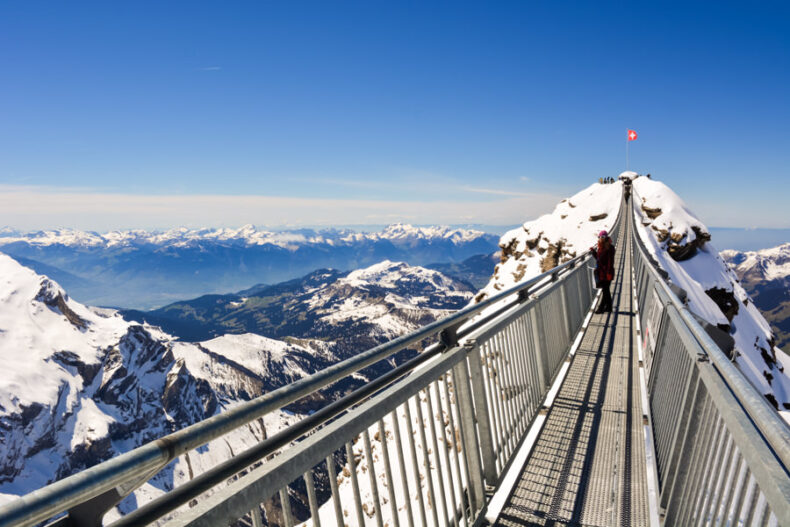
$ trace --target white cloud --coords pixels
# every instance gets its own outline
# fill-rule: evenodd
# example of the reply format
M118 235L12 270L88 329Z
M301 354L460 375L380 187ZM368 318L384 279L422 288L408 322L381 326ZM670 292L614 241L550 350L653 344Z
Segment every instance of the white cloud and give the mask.
M534 193L528 193L509 190L494 189L475 187L464 186L459 189L467 192L474 193L487 194L509 196L518 196L525 197L534 196Z
M204 67L198 68L198 71L218 71L222 70L222 67L220 66L207 66L209 67Z
M425 172L421 174L407 174L401 175L391 180L355 180L328 178L305 178L301 181L330 185L387 192L396 192L399 196L412 195L426 195L430 194L448 196L453 196L463 194L481 194L507 196L515 196L528 197L536 194L512 190L480 187L459 184L458 181Z
M150 195L101 193L82 190L0 185L0 224L25 230L60 227L99 230L135 228L164 228L176 226L236 226L248 223L263 225L337 225L391 222L400 221L427 224L475 223L497 225L517 224L552 210L561 197L548 194L502 193L503 199L479 201L354 200L350 199L306 199L291 197L232 195Z

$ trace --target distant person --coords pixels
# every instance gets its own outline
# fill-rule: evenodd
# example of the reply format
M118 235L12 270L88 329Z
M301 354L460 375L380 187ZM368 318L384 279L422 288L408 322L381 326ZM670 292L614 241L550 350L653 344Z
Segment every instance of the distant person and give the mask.
M612 281L614 277L614 259L615 249L609 236L605 229L599 232L597 246L589 248L596 259L595 278L597 286L602 289L602 298L598 308L595 312L599 314L606 312L611 313L612 309L612 301L610 287Z
M599 184L603 184L603 178L599 177Z

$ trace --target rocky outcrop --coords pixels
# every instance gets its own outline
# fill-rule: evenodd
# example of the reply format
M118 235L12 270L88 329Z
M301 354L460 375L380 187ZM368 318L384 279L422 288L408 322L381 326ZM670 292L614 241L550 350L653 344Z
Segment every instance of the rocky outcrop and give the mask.
M35 298L35 300L39 301L56 310L63 314L70 323L79 329L83 330L87 328L87 322L74 312L68 305L68 295L64 292L55 284L47 279L43 279L41 283L41 288Z
M82 378L85 385L91 384L96 375L101 369L101 363L88 364L82 361L76 353L66 350L57 352L52 356L52 360L65 368L73 368Z
M722 288L712 288L705 291L705 292L717 305L722 312L727 318L731 322L738 313L739 309L739 304L735 296L733 291L729 291Z
M652 228L656 233L657 240L662 243L670 256L676 261L683 261L692 258L703 245L712 239L710 234L696 226L691 227L695 236L693 240L687 242L687 233L682 233L672 232L668 230L659 228L653 225Z
M642 204L641 208L644 213L651 219L655 219L662 214L662 208L652 208Z
M566 241L563 238L554 244L549 243L541 263L541 272L546 272L563 263L570 260L576 256L575 251L569 251L565 245Z

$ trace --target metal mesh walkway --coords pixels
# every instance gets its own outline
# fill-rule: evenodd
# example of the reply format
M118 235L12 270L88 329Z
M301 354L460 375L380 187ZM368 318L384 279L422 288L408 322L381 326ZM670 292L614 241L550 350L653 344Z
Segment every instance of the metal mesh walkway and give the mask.
M630 235L625 228L616 255L616 279L612 285L613 313L594 314L537 440L513 490L497 521L501 526L556 525L605 527L623 525L648 525L648 511L642 415L637 352L633 329L630 247Z

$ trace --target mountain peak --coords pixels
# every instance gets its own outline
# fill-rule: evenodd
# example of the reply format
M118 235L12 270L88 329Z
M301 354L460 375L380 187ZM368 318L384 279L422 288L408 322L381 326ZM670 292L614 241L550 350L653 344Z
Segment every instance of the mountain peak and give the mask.
M735 342L735 355L738 366L755 387L782 410L790 409L790 378L784 373L790 365L790 358L777 347L769 325L711 243L711 233L674 191L662 182L633 174L624 174L633 180L632 203L638 217L636 229L649 251L668 274L670 281L687 292L689 309L707 322L728 332ZM610 230L618 214L622 193L622 181L611 184L593 184L570 198L561 201L552 212L507 233L501 237L502 261L496 266L491 282L475 297L478 301L540 274L567 260L582 254L596 243L597 232L603 229ZM754 254L747 257L755 262L763 274L781 274L780 266ZM772 254L783 254L785 247L771 249Z

